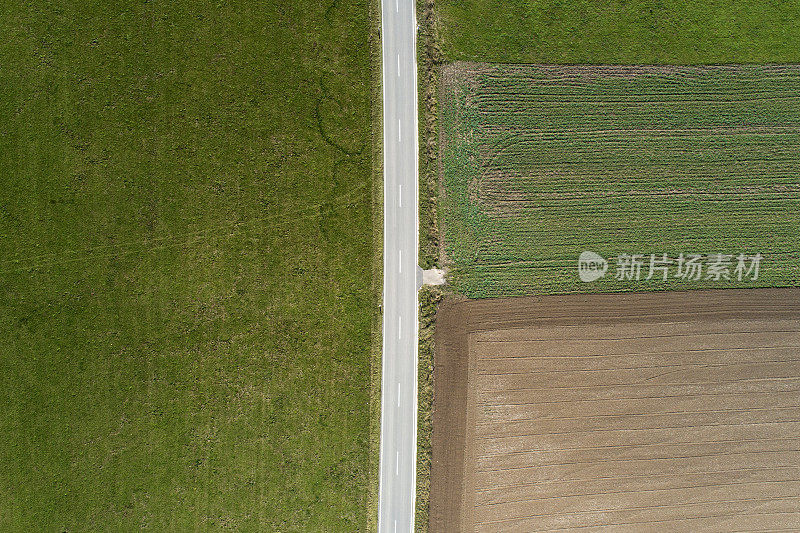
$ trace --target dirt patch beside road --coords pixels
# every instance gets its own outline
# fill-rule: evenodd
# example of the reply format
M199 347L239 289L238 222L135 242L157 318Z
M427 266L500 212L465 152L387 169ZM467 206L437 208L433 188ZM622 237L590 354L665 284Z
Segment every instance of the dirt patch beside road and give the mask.
M553 296L444 303L437 318L430 531L495 531L592 530L607 527L627 531L726 531L800 528L800 289L760 289L658 293Z
M463 490L463 479L466 419L467 387L469 373L467 339L463 325L468 322L468 307L463 304L445 301L440 304L437 314L434 361L434 397L430 507L430 519L431 531L454 531L458 528Z

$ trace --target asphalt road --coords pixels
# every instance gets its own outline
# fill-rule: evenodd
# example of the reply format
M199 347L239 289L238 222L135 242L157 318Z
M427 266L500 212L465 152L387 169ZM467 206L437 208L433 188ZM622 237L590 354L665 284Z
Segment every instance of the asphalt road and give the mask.
M380 447L379 532L413 531L415 494L417 397L417 353L418 177L416 51L416 14L412 0L382 0L384 160L384 250L383 339L381 437Z

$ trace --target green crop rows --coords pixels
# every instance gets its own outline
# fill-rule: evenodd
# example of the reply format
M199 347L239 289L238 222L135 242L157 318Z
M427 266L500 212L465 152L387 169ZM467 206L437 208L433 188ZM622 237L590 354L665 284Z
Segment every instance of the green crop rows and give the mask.
M696 67L613 67L467 66L457 63L448 74L442 116L443 140L443 178L446 192L441 215L445 233L445 253L456 289L472 298L539 293L657 290L798 285L800 269L800 66ZM621 254L666 254L675 259L681 252L703 254L763 254L758 279L706 280L664 279L615 280L615 259ZM577 258L586 249L610 259L609 274L594 283L582 283L578 277Z

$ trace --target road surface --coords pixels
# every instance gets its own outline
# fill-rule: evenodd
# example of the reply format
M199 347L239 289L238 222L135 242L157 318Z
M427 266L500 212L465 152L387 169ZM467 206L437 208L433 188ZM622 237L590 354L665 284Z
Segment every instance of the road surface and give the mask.
M380 533L413 532L415 493L417 397L417 314L418 178L416 51L416 24L415 3L411 0L382 0L382 33L384 153L384 250L383 339L379 506L378 529Z

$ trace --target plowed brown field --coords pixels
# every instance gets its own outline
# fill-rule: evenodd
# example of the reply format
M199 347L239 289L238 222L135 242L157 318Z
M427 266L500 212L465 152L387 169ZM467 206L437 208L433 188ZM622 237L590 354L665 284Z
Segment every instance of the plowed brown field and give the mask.
M443 303L437 316L433 452L430 523L432 531L739 531L800 530L800 289L762 289L638 294L573 295Z

